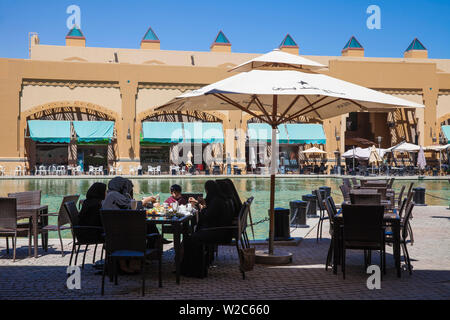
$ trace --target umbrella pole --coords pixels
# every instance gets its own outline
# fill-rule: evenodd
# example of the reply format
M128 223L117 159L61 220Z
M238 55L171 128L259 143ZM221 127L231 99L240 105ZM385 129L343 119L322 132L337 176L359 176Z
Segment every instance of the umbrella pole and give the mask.
M255 262L257 263L273 265L282 264L287 264L292 262L292 253L282 253L274 254L274 213L275 191L275 176L277 172L278 166L278 146L276 138L276 129L277 131L276 121L275 117L277 113L277 97L278 96L274 95L273 108L273 122L271 123L272 129L272 138L271 145L272 149L271 160L271 171L270 200L270 209L269 216L270 220L269 235L269 245L268 252L255 252Z
M269 254L272 255L274 246L274 212L275 190L275 176L277 169L277 146L278 148L276 137L276 128L272 127L272 138L271 145L272 143L271 164L270 190L270 217L269 240Z

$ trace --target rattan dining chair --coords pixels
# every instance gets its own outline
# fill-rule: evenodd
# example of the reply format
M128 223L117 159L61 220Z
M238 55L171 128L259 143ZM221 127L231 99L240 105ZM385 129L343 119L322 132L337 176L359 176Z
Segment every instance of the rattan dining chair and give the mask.
M326 198L324 202L329 222L329 233L331 237L331 239L325 266L325 270L328 270L328 266L332 265L334 248L336 244L335 236L336 236L335 230L334 217L339 213L336 211L336 207L333 204L334 202L331 196L330 196Z
M385 227L383 226L384 208L382 205L375 206L369 205L343 205L342 209L343 219L343 223L341 227L341 252L343 277L345 280L346 264L346 249L357 249L365 251L365 259L366 267L367 269L368 260L366 257L366 251L369 250L369 256L371 250L380 250L380 269L385 273Z
M74 201L64 202L64 207L70 220L70 222L72 233L72 249L70 258L69 262L69 266L71 266L74 253L75 255L75 260L74 264L77 265L77 260L80 249L83 244L85 246L82 264L82 268L84 268L86 254L87 250L90 245L95 245L94 253L93 258L93 262L95 261L96 251L98 244L104 244L104 240L94 240L90 237L86 235L86 231L92 231L103 232L103 228L96 226L83 226L79 225L79 214L78 210ZM78 245L78 247L75 254L75 249ZM103 249L100 253L103 254Z
M8 197L12 198L16 198L16 206L39 205L41 204L41 190L35 191L29 191L13 193L8 193ZM46 253L48 249L48 236L46 232L43 232L42 228L44 227L47 221L45 217L43 218L39 218L39 221L37 221L38 227L38 234L41 234L41 239L42 247ZM29 229L31 233L31 226L30 222L18 222L18 227L23 230Z
M343 184L339 186L342 193L343 198L345 202L350 202L350 197L349 192L350 190L348 186L344 184Z
M41 215L42 218L47 217L57 217L56 225L49 225L46 223L42 228L42 233L54 232L58 232L58 236L60 241L61 249L61 253L64 257L64 246L61 234L61 231L71 229L70 223L70 219L64 206L64 203L72 201L76 203L79 199L79 195L71 195L67 196L64 196L62 201L58 212Z
M351 204L362 205L380 205L381 203L381 194L377 193L371 194L365 194L361 193L361 194L351 192L350 195L350 200Z
M237 223L230 226L205 228L201 229L210 231L228 229L232 231L232 235L231 240L235 239L234 240L238 255L240 264L239 265L239 269L242 275L243 280L245 280L245 274L246 270L243 268L244 262L243 251L250 248L250 242L246 231L248 224L248 220L250 213L251 209L251 205L255 197L250 197L242 204L241 209L238 216ZM208 246L215 245L230 245L232 241L228 242L210 242L204 246L205 254L201 255L203 259L207 259L211 257L208 256ZM208 262L204 260L201 264L207 266ZM207 269L204 271L207 272Z
M320 239L322 239L322 237L323 221L329 219L329 217L325 215L326 208L325 205L324 200L320 191L321 190L313 190L313 194L316 195L319 209L319 220L317 225L317 229L316 242L320 241L319 240L319 233L320 235Z
M408 205L404 219L403 218L401 222L400 243L403 250L404 255L404 259L408 267L410 275L412 274L412 267L411 262L407 248L407 243L411 243L410 235L412 234L412 230L409 223L415 203L411 201ZM388 243L393 243L394 241L392 236L392 232L386 232L386 236L385 241Z
M12 237L13 253L13 262L15 262L16 258L17 237L19 236L28 235L29 242L29 246L31 246L31 233L28 227L18 227L17 222L17 202L16 198L6 198L2 197L4 198L0 198L0 237L6 237L6 244L7 254L9 254L9 237Z
M400 207L402 203L403 199L402 199L404 191L406 187L404 184L401 188L401 189L396 202L397 202L397 208L401 208Z
M353 184L353 188L359 188L360 186L360 185L355 177L352 177L351 180Z
M147 259L154 259L158 260L158 277L159 287L162 287L161 263L162 259L162 239L160 235L155 233L148 235L147 233L146 216L145 211L127 210L125 214L123 210L101 210L101 216L105 234L105 247L106 253L102 279L101 294L104 295L104 281L106 273L106 268L111 268L116 286L118 283L118 278L117 265L120 259L135 259L141 261L142 284L142 296L145 296L145 263ZM147 249L147 239L157 239L157 245L151 249Z

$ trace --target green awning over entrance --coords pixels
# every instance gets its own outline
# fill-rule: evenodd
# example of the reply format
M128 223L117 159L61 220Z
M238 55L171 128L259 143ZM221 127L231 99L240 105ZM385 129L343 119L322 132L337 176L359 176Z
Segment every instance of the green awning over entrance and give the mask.
M184 123L184 141L186 142L207 144L212 143L224 143L224 139L223 128L221 123L211 122L191 122L189 123Z
M224 143L224 138L222 125L221 123L197 122L181 123L183 122L143 122L142 129L143 127L143 133L142 142L149 143L180 143L184 142L209 144L210 143Z
M450 125L445 125L441 127L443 133L445 137L449 142L450 140Z
M70 121L46 120L28 120L28 126L30 134L30 138L35 141L39 142L50 143L70 143L71 134L71 130Z
M183 140L183 130L181 122L143 122L142 124L143 134L142 141L148 143L181 143Z
M101 141L110 142L113 136L114 130L114 121L73 121L73 126L79 142L97 142Z
M322 124L283 124L278 127L277 139L279 144L326 144L326 139ZM262 141L271 142L271 129L270 125L263 123L250 123L248 126L248 131L249 141L254 142Z

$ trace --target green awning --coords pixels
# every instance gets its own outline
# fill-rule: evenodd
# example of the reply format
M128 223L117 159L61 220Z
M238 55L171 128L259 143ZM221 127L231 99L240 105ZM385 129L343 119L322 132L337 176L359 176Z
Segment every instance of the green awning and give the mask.
M52 143L70 143L71 134L71 130L70 121L46 120L28 120L28 126L30 134L30 138L35 141L39 142Z
M192 122L188 123L184 123L184 141L186 142L207 144L212 143L224 143L223 127L221 123L211 122Z
M441 127L443 133L445 137L449 142L450 140L450 125L445 125Z
M86 143L103 141L109 143L113 137L114 127L114 121L73 121L74 130L77 136L79 142L86 142Z
M326 144L326 138L324 130L322 125L318 124L286 124L288 135L289 143L294 144Z
M193 122L186 123L178 122L143 122L143 136L141 141L147 143L180 143L184 142L208 144L209 143L224 143L224 138L222 125L221 123Z
M283 124L278 127L277 140L279 144L326 144L326 139L322 125L318 124ZM248 131L249 141L254 142L261 142L259 141L271 142L271 129L270 125L263 123L250 123L248 126Z
M181 122L143 122L142 124L143 134L142 141L148 143L181 143L183 140L183 130Z
M262 142L260 141L271 142L272 140L272 130L270 125L265 123L252 123L248 124L248 133L249 141L254 142ZM277 129L279 129L277 133L277 140L279 144L280 142L281 144L280 139L287 138L287 135L285 131L285 128L286 127L282 126Z

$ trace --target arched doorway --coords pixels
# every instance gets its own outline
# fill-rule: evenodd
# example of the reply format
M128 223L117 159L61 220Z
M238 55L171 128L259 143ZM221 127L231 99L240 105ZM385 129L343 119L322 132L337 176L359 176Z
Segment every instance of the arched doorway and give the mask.
M311 118L301 117L278 126L279 167L280 173L296 173L325 172L326 168L326 158L321 155L315 155L308 157L301 151L314 146L320 149L324 150L326 139L321 120ZM260 121L260 119L255 117L248 119L247 124L246 158L247 172L268 172L267 168L270 163L271 151L271 130L270 126Z
M118 117L115 113L101 106L89 103L77 101L64 101L60 102L55 102L35 107L23 113L21 125L25 133L25 155L28 160L29 168L31 172L35 171L40 165L49 166L56 165L71 166L75 167L79 165L84 172L88 171L90 166L106 169L115 162L116 158L117 150L115 122ZM44 124L51 125L53 121L60 123L70 127L70 133L67 141L43 141L39 139L34 139L30 134L30 121L36 123L36 119ZM107 138L101 139L84 139L79 137L79 133L74 129L80 126L84 128L99 125L104 126L105 124L110 127L111 134Z
M149 111L139 115L141 122L140 157L142 168L144 172L148 171L150 166L155 167L159 166L162 172L169 172L171 166L180 164L182 166L186 165L187 155L190 151L192 155L190 162L195 165L191 169L192 173L196 170L201 171L206 170L206 164L202 156L204 149L210 144L197 137L188 144L181 143L188 137L194 138L194 132L192 124L197 123L202 123L202 129L208 127L204 124L217 124L223 140L223 129L222 125L224 117L222 114L212 114L199 111L187 112L153 112ZM170 138L170 132L177 131L180 136L180 140L176 142ZM143 136L151 130L151 137ZM173 163L174 157L180 159L177 163ZM223 141L222 142L222 151L223 149Z

